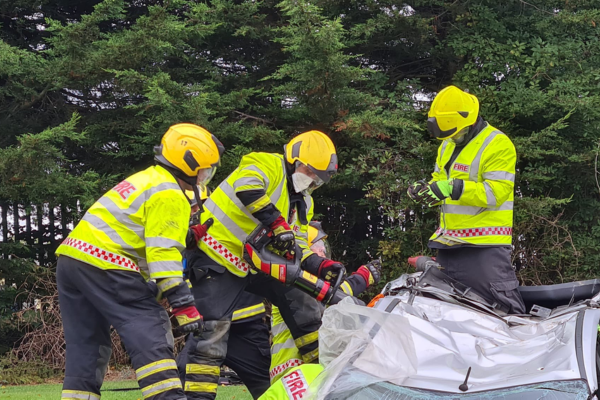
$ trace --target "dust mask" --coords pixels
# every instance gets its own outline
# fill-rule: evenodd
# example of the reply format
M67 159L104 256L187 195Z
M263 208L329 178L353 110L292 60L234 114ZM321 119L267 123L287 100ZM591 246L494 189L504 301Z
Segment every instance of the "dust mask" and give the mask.
M292 174L292 178L294 189L297 193L301 193L310 187L314 180L310 177L303 173L297 172L296 172Z

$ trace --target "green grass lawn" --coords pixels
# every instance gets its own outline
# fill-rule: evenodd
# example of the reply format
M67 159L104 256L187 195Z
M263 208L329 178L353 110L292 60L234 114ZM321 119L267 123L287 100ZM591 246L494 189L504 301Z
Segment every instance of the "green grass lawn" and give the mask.
M0 387L0 399L5 400L55 400L60 398L62 384L45 384L42 385L4 386ZM104 389L113 389L137 387L137 382L133 380L128 381L110 382L105 382L102 388L102 400L141 400L142 396L141 391L137 390L133 391L107 391ZM221 386L218 390L217 400L251 400L252 398L247 390L245 386Z

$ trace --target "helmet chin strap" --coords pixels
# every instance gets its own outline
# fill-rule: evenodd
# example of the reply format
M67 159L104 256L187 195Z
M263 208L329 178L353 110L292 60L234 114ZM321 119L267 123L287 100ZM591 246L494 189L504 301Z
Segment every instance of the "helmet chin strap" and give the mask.
M204 211L203 206L203 201L201 198L201 196L198 190L198 185L194 184L192 184L192 189L194 193L195 198L198 205L198 212L201 213Z
M285 161L286 175L288 190L295 193L295 192L293 184L292 176L295 171L295 166L287 161Z
M204 211L203 206L203 202L196 183L197 181L197 177L191 177L186 175L181 171L168 165L166 165L157 160L158 164L160 165L172 174L175 178L184 182L190 185L191 187L198 205L200 214ZM186 193L184 189L180 186L185 196L191 204L191 199L188 198Z

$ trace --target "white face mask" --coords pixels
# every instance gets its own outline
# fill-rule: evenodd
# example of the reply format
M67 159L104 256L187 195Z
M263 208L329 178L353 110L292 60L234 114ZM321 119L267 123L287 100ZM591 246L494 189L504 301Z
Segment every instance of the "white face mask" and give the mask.
M297 172L296 172L292 174L292 178L294 189L297 193L301 193L310 187L314 180L310 177L303 173Z

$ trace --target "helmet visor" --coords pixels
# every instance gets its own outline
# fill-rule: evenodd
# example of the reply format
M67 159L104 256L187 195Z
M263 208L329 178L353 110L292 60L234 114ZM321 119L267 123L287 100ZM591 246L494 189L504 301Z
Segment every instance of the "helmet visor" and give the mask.
M199 188L201 192L202 191L206 190L206 186L214 176L218 167L214 166L213 167L205 168L199 170L197 175L197 179L196 183Z
M434 137L440 140L448 139L450 137L457 131L457 127L444 131L441 129L436 118L437 117L430 117L427 121L427 128L429 133Z
M464 142L465 138L469 131L470 127L471 126L467 126L454 135L453 135L448 139L458 145L462 144Z
M324 181L317 174L314 168L299 161L295 162L296 171L304 174L312 179L310 186L306 189L309 193L316 189L324 184Z

